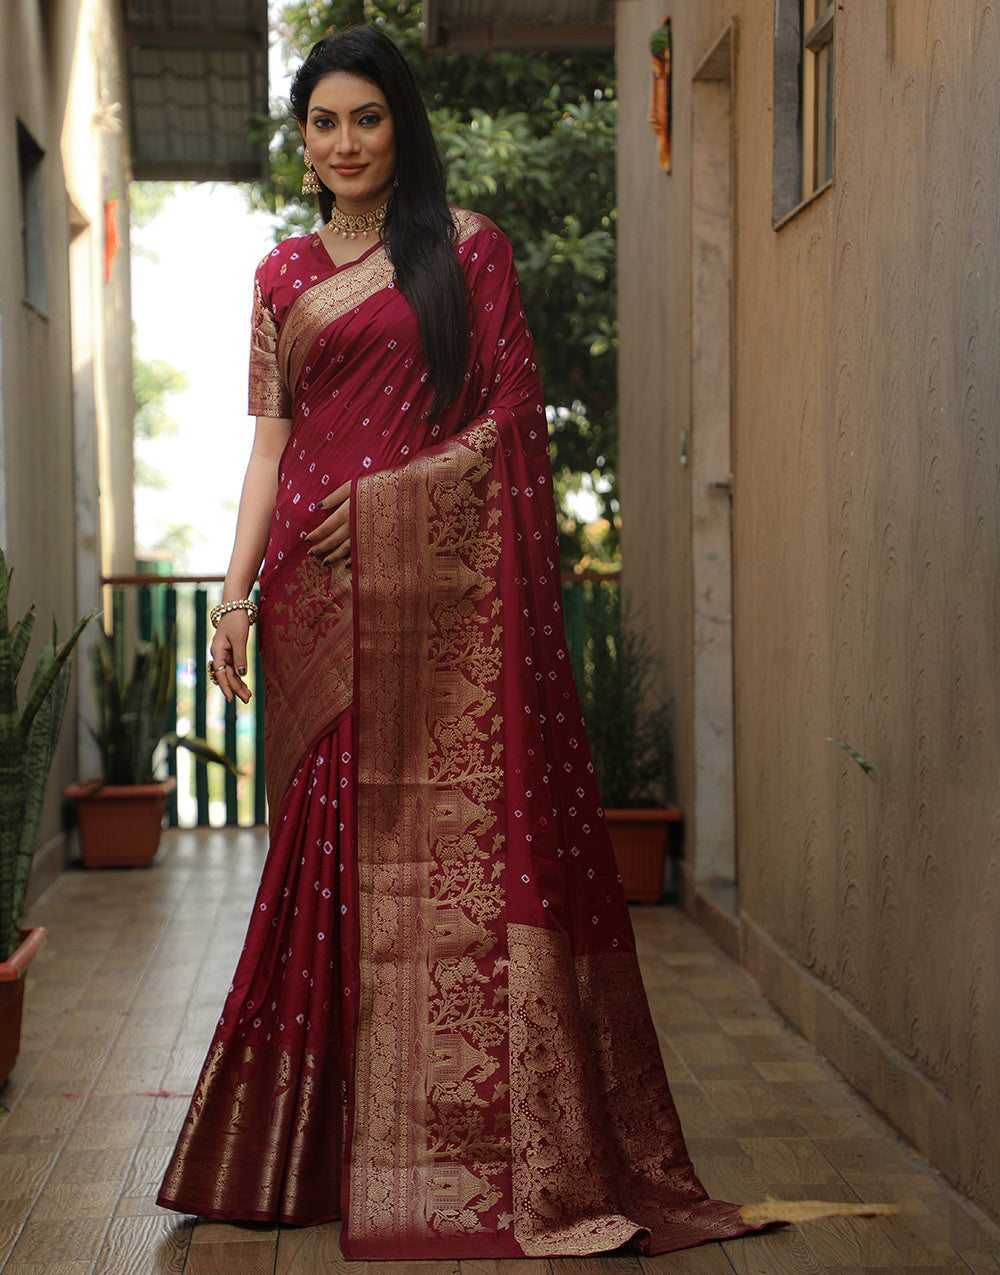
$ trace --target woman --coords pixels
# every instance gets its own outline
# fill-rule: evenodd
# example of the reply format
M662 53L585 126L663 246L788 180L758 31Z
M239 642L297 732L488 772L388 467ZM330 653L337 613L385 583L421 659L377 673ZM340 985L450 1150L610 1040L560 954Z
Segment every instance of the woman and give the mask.
M606 832L564 641L555 520L543 401L508 242L487 218L447 208L442 168L412 74L393 44L372 28L355 28L317 43L295 78L291 97L327 224L318 233L283 241L256 272L249 408L258 420L212 652L215 676L227 700L250 698L244 679L252 584L261 570L260 636L265 672L271 847L242 957L159 1200L163 1205L212 1217L310 1224L342 1216L342 1251L353 1259L591 1254L629 1243L655 1253L746 1231L737 1206L708 1200L688 1161L638 971L629 920Z

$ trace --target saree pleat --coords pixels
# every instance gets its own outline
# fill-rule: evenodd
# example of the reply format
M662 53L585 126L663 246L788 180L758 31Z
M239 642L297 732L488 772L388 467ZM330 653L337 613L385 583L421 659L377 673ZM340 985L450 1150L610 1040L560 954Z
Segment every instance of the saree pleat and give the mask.
M350 1044L350 1010L343 996L353 930L352 861L343 849L351 844L353 814L352 721L349 713L304 758L293 779L274 832L241 957L158 1202L166 1207L217 1218L312 1223L340 1216L340 1188Z
M285 241L260 266L255 293L251 407L292 413L261 582L260 633L265 664L271 846L241 962L159 1202L209 1216L309 1223L342 1216L341 1247L349 1259L583 1256L627 1244L652 1254L746 1232L738 1206L709 1198L690 1163L643 989L627 909L604 820L563 632L557 534L545 412L509 245L490 221L459 211L457 252L469 282L471 357L463 394L433 423L414 320L380 244L349 269L335 270L317 236ZM351 565L328 571L306 556L319 501L350 479Z

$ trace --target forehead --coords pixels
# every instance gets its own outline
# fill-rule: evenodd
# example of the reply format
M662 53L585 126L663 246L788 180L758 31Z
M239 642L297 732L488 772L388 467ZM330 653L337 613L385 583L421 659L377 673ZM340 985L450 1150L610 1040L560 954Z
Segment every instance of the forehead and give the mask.
M375 84L362 76L342 71L336 71L328 74L318 81L310 97L308 109L323 108L338 114L349 113L359 107L375 102L388 109L388 105L383 94Z

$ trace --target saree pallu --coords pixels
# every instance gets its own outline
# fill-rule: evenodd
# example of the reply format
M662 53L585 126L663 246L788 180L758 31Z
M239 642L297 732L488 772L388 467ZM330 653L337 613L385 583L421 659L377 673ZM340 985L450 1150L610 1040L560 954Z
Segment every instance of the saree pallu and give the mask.
M606 832L563 634L556 532L545 415L507 240L486 220L461 213L458 251L470 286L473 342L465 394L431 427L411 407L428 399L406 304L393 287L382 248L365 255L350 276L325 264L310 240L283 244L259 278L254 337L261 401L293 413L262 582L261 639L265 656L272 844L240 965L159 1202L208 1216L309 1223L342 1216L341 1248L350 1259L586 1255L628 1244L653 1254L746 1232L738 1206L708 1199L688 1159L640 978L627 910ZM321 494L351 475L351 566L328 571L305 556L301 543Z

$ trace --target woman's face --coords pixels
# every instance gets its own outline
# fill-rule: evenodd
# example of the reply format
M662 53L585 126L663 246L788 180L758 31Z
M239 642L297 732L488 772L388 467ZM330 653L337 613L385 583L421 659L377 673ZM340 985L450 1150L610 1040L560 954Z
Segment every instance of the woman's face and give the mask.
M332 72L318 82L310 98L306 125L300 127L318 176L334 195L338 207L349 213L357 214L369 211L383 204L390 194L396 167L396 148L394 122L384 95L367 79L345 72Z

